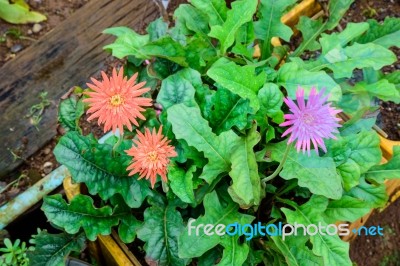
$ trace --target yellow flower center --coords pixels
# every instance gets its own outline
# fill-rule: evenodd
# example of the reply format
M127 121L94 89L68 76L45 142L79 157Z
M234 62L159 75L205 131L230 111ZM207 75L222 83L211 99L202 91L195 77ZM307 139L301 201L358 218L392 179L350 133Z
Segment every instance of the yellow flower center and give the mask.
M124 101L123 97L120 96L122 95L117 94L115 95L113 95L110 100L110 104L115 107L119 106L124 103Z
M151 151L153 152L149 152L147 155L148 159L153 162L156 162L158 159L158 155L156 151Z

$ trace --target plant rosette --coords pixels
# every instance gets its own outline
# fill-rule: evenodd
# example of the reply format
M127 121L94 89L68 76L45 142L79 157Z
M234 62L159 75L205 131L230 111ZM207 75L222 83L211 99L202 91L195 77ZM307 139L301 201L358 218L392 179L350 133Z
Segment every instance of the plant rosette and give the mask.
M238 265L277 264L300 265L312 263L319 265L350 265L349 244L339 238L348 231L334 226L336 221L353 222L375 208L384 206L387 200L384 181L389 178L400 178L400 148L395 146L392 160L380 165L382 154L378 135L372 128L376 118L364 118L364 114L376 110L373 99L400 101L399 72L384 75L379 69L396 61L396 57L388 48L399 44L400 18L388 18L381 25L375 22L351 23L340 33L323 33L335 28L352 1L330 0L328 6L329 18L315 20L302 16L297 26L303 37L302 43L290 54L286 46L272 47L271 40L274 36L289 41L293 31L280 21L281 16L294 4L294 0L274 1L239 0L233 2L229 9L222 0L208 1L192 0L190 4L183 4L175 11L173 26L159 18L150 24L145 35L141 35L126 27L109 28L103 32L116 36L115 42L104 47L117 57L127 59L127 65L107 76L104 72L99 80L92 79L87 88L60 103L59 122L67 131L54 150L57 160L68 168L73 182L85 184L89 195L76 195L69 204L59 195L46 196L42 208L49 221L69 235L67 248L76 249L83 237L93 241L100 235L109 235L114 227L123 243L131 243L137 238L144 242L145 260L151 265L186 265L192 262L202 265ZM83 135L78 122L85 110L106 132L113 131L113 136L100 143L92 134ZM47 245L37 246L31 257L46 254ZM337 118L341 111L353 117L347 122ZM261 58L253 58L255 43L260 47ZM350 80L355 72L363 74L361 80ZM312 54L308 61L300 57L305 51Z

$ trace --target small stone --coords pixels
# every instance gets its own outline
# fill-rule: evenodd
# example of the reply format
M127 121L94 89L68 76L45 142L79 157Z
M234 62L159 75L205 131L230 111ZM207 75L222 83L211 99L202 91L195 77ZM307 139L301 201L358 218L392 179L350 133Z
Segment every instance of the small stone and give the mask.
M53 163L49 162L45 162L43 166L43 171L45 174L49 174L53 169Z
M43 26L37 23L33 25L32 31L35 33L37 33L41 31L43 27Z
M45 150L43 151L45 155L46 155L50 154L51 150L50 148L45 148L47 149L43 149Z
M33 33L33 32L30 28L27 32L28 35L32 35Z
M11 47L10 51L13 53L17 53L23 49L24 47L20 44L15 44Z

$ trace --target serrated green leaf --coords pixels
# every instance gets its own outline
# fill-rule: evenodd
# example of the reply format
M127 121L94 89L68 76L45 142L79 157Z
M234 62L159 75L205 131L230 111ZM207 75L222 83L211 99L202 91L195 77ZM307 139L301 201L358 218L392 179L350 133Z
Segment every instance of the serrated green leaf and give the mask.
M397 90L394 84L390 83L385 79L381 79L375 83L369 84L365 82L359 82L354 85L356 86L351 87L348 91L354 94L363 96L364 95L368 96L372 100L374 96L384 101L391 101L396 103L400 103L400 91Z
M86 136L82 136L76 132L69 132L61 138L54 151L57 161L66 166L70 172L73 181L79 183L84 181L91 195L99 194L102 199L107 200L116 194L120 193L130 208L138 208L147 196L152 193L146 180L137 180L137 176L129 177L126 168L129 164L131 159L123 150L119 150L119 156L112 158L112 145L106 144L98 144L96 139L92 135ZM125 145L131 145L131 141L125 141Z
M144 213L144 224L137 231L138 238L146 242L145 247L146 255L145 260L150 265L186 265L187 261L188 260L178 257L178 237L184 228L183 220L179 212L175 208L175 206L170 205L166 206L153 206L146 209Z
M184 202L192 204L196 202L194 193L193 188L193 174L196 170L196 166L191 166L186 172L184 169L180 168L176 165L171 164L168 169L168 176L169 184L173 192Z
M251 60L253 56L254 52L254 48L252 44L253 44L255 37L254 29L254 25L253 21L250 21L241 26L238 31L235 38L235 44L233 48L232 47L232 52L238 55L242 55L246 57Z
M393 146L393 156L390 160L390 161L384 164L374 166L367 171L366 174L366 179L371 180L378 183L383 183L385 179L391 179L400 178L400 146Z
M324 218L327 223L334 223L338 221L342 221L353 222L359 218L370 212L371 208L369 204L366 204L363 200L356 198L350 196L344 195L341 199L332 201L330 201L324 213Z
M287 180L294 179L298 179L299 186L308 188L313 194L322 195L328 198L335 199L341 198L342 194L341 177L337 174L335 164L332 158L328 157L320 157L314 153L311 153L310 156L301 153L297 153L295 149L291 148L287 157L287 160L283 167L283 169L280 173L281 177ZM270 144L266 147L271 151L271 157L274 161L281 162L286 146L286 141L275 144Z
M186 4L182 4L174 11L174 17L181 22L185 24L186 28L198 34L201 38L205 39L209 39L208 34L210 32L210 28L208 24L208 19L206 15L199 9L194 8L192 5Z
M0 1L0 18L10 23L15 24L38 23L46 20L46 16L45 16L38 12L32 11L29 10L29 6L25 5L21 5L20 3L10 3L7 1Z
M36 266L64 266L66 258L71 251L74 251L79 253L83 251L85 244L86 238L84 233L80 233L73 235L65 233L57 234L50 234L45 231L41 231L39 234L34 236L35 244L35 250L28 251L29 265Z
M213 25L209 34L210 37L214 37L220 41L220 48L221 54L225 54L228 48L233 45L235 38L236 33L241 26L247 22L251 21L257 7L257 1L251 0L239 0L232 3L232 7L227 13L227 18L225 22L221 25Z
M323 264L322 258L313 254L311 250L305 245L309 238L306 236L304 236L299 233L298 235L294 236L285 237L285 240L282 240L281 236L272 236L271 238L274 242L277 247L281 252L285 259L285 262L290 266L318 266Z
M129 223L135 220L133 217L129 208L123 208L118 206L113 210L110 206L106 206L99 208L94 207L92 198L81 194L74 197L68 205L60 194L44 197L44 202L42 208L48 220L57 226L62 227L68 234L77 234L82 226L88 239L92 241L96 240L98 234L107 235L111 234L111 228L119 224L119 221L127 219ZM128 240L132 238L131 236L127 236Z
M208 1L200 0L190 0L191 4L197 8L198 10L202 10L209 18L209 25L212 26L217 25L221 25L226 21L228 8L227 9L226 4L224 0L212 0Z
M366 33L355 41L362 44L371 42L382 46L386 48L391 48L389 47L395 46L399 47L400 39L400 18L390 17L386 17L383 23L379 23L375 20L369 20L367 21L369 25L369 29Z
M216 134L219 134L230 129L234 126L237 126L241 131L245 128L248 122L248 114L253 112L249 105L249 101L242 98L226 89L222 88L218 88L217 92L211 97L211 109L210 124Z
M168 116L168 120L172 125L172 129L177 139L184 139L190 146L194 147L199 151L204 152L204 156L209 160L204 168L200 177L210 183L221 173L229 171L230 167L230 156L233 148L239 143L240 139L233 131L225 131L218 136L214 134L209 126L207 121L202 118L199 109L195 107L188 107L182 104L178 104L171 107L167 110Z
M319 31L319 30L322 26L322 20L320 19L316 20L312 20L312 19L306 16L301 16L299 20L299 22L296 27L302 34L303 42L306 41L310 40L308 44L307 45L306 50L314 51L320 49L320 45L316 40L314 36L315 33Z
M126 27L112 27L114 28L109 28L103 31L103 33L113 35L117 37L114 43L104 46L104 49L111 49L112 55L116 57L121 59L126 56L132 55L140 59L148 59L149 57L143 49L143 48L149 41L149 35L141 35L137 33L131 29Z
M235 223L242 224L250 223L255 217L245 214L239 213L238 210L239 206L230 200L226 206L222 206L217 194L215 190L205 196L204 201L205 214L196 219L194 222L188 221L191 223L192 229L185 228L182 232L178 239L179 255L182 258L190 258L202 256L207 251L213 248L222 242L225 238L229 239L232 237L227 235L221 236L214 234L209 236L205 234L203 229L199 230L198 236L192 227L201 224L211 224L215 226L219 224L227 225ZM233 264L237 266L241 264Z
M200 75L197 71L187 68L186 68L168 77L162 81L161 88L159 93L157 97L157 102L161 104L165 110L172 106L176 104L182 103L186 105L192 107L197 105L194 98L195 94L195 89L192 84L192 81L187 77L194 76L200 79Z
M358 185L354 187L348 192L344 193L347 195L360 199L364 201L366 205L368 205L372 208L376 208L384 206L388 200L388 196L386 192L386 186L383 184L376 185L370 184L365 181L364 177L361 177Z
M231 157L232 169L229 174L233 181L233 183L228 189L228 191L234 201L239 204L243 208L248 208L254 205L259 205L261 200L261 184L255 154L253 148L261 139L260 135L257 131L257 126L255 123L245 137L241 137L240 141L233 151Z
M263 72L257 75L256 75L255 71L255 67L250 65L242 66L237 65L229 60L225 58L221 58L214 63L208 71L207 75L219 84L225 88L245 99L250 99L250 105L253 109L254 112L258 110L260 105L257 97L257 93L262 86L265 82L266 78L266 74Z
M311 71L319 70L323 68L328 68L332 70L336 79L343 78L351 78L354 68L372 68L375 70L380 70L383 66L392 64L396 61L396 57L394 53L383 47L374 43L362 44L356 43L352 45L344 48L336 47L329 51L322 54L316 62L318 63L312 62L312 66L307 69Z
M147 43L146 45L142 47L142 52L148 56L152 56L167 59L180 65L184 67L188 66L185 56L186 54L185 48L178 42L173 39L169 36L165 36L152 42Z
M162 17L159 18L151 22L146 29L149 35L149 40L152 41L158 40L167 34L168 27L168 23L165 22Z
M330 101L338 101L341 97L341 89L339 85L324 71L312 72L305 69L300 66L296 63L293 62L284 64L278 71L278 84L284 87L287 91L289 97L295 100L295 97L298 86L300 86L305 89L305 95L308 95L313 85L319 89L324 88L326 89L326 93L330 93Z
M288 42L293 32L290 27L286 25L281 22L281 18L287 8L291 5L297 1L293 0L261 0L261 6L259 7L259 11L260 17L258 21L254 23L255 32L256 38L263 41L262 46L262 50L261 54L263 59L267 58L272 54L272 50L271 39L274 37L278 37Z
M79 121L80 117L84 114L84 105L81 99L78 100L74 97L70 97L66 99L61 101L59 106L58 113L58 119L63 128L67 131L77 131L81 132L81 130L79 126Z
M323 265L337 266L352 265L349 256L349 244L341 240L338 235L334 235L320 234L319 231L316 235L310 236L310 238L312 245L312 250L315 255L322 257L323 261ZM311 224L319 225L319 223L324 226L327 225L322 216L328 205L328 199L324 197L314 195L308 202L300 206L295 205L291 206L296 210L290 210L286 208L281 209L284 213L287 219L288 223L293 224L295 223L307 226Z
M346 191L357 185L361 174L365 173L370 168L380 162L382 154L379 145L379 138L375 132L362 131L358 134L354 134L344 137L340 137L334 141L330 141L326 142L328 151L327 155L335 161L338 172L342 177L344 183L344 187Z

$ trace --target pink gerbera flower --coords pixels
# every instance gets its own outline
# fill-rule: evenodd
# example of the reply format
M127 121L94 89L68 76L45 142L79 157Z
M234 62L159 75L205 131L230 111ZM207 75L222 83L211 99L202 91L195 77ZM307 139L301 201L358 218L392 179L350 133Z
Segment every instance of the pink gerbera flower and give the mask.
M146 110L142 107L151 106L151 99L149 98L139 97L151 89L147 88L143 88L146 82L142 82L135 85L138 73L134 74L128 81L123 75L123 68L121 68L118 74L118 76L115 67L110 78L103 72L100 72L104 80L101 82L91 77L93 84L87 83L88 87L94 91L86 92L84 93L91 98L84 99L83 102L88 102L90 107L87 112L88 114L93 113L88 119L89 121L98 117L98 124L104 124L104 132L109 131L111 128L114 133L118 127L121 134L123 134L123 127L124 125L132 132L132 122L135 126L139 126L137 119L138 118L145 120L145 117L140 113Z
M279 126L291 126L283 133L282 138L290 133L291 133L288 143L289 144L296 140L297 140L296 147L298 152L302 149L303 153L307 150L310 155L311 143L312 143L318 155L318 145L326 152L326 148L323 139L337 139L332 133L338 133L337 128L342 126L337 122L341 120L335 116L342 111L331 107L330 103L326 103L328 96L323 96L324 92L323 88L318 94L314 87L312 88L307 102L305 104L304 95L304 91L300 86L296 92L297 105L289 98L283 99L293 114L285 114L284 117L287 120Z
M167 182L167 167L170 161L170 157L178 156L173 146L168 145L170 141L162 135L162 125L158 132L153 128L152 134L147 127L144 134L137 130L138 139L133 140L134 144L132 148L126 151L128 155L133 156L132 164L126 169L131 171L129 174L130 176L139 173L139 179L143 178L150 179L151 187L154 188L154 185L157 179L158 174L164 182Z

